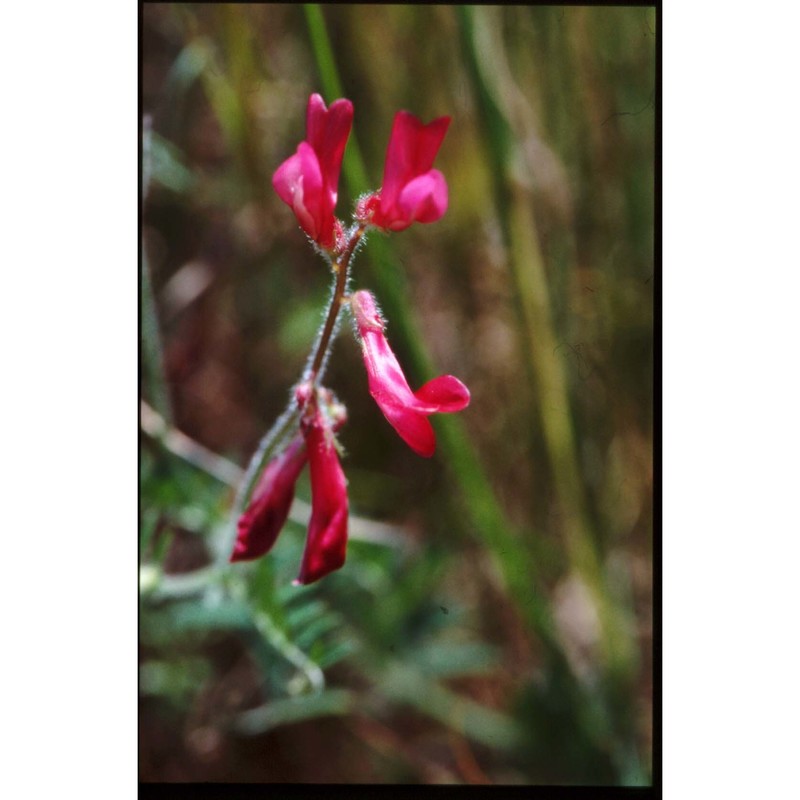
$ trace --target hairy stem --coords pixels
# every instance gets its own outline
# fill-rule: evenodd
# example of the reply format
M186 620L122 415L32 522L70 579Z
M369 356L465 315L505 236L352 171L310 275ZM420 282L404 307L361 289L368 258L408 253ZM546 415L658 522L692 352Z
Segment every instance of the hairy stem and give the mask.
M229 530L218 556L221 563L226 558L236 538L236 523L247 505L259 475L268 461L274 455L289 433L298 423L300 411L293 396L285 410L261 441L247 468L239 486L232 509ZM325 322L318 338L310 364L303 378L316 386L321 378L325 362L336 328L336 324L345 294L351 259L366 230L366 224L361 224L351 235L345 248L333 265L336 278Z
M317 342L315 353L306 377L312 384L317 385L322 375L322 368L332 339L346 289L349 272L350 262L357 246L364 234L366 227L363 223L354 232L350 237L346 247L333 266L336 276L334 288L325 322L320 336Z

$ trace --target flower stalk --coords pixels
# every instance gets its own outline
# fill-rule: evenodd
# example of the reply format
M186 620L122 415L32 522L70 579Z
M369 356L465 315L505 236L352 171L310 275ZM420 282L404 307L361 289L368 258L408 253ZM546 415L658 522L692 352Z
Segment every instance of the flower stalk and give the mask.
M363 223L358 225L348 240L344 251L332 264L335 277L333 292L324 324L315 348L313 357L305 377L313 384L317 385L321 379L338 319L341 312L350 273L350 266L353 255L366 230L367 225Z

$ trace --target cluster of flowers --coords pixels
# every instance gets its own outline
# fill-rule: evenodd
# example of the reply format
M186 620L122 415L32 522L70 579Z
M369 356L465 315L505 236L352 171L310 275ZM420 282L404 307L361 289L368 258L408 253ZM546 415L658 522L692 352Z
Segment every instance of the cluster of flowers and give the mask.
M348 229L334 216L344 149L352 126L353 108L351 101L340 98L327 109L321 96L315 93L308 101L305 141L275 172L272 183L278 195L292 209L302 229L331 264L336 280L327 324L318 341L318 357L325 350L341 307L349 308L366 366L370 393L388 421L408 445L421 456L433 456L436 436L427 417L436 412L459 412L469 404L470 395L466 386L452 375L439 376L413 392L387 340L384 321L373 295L364 289L346 295L349 264L357 243L370 228L399 232L415 222L429 223L440 219L448 207L448 189L443 175L432 166L451 120L445 116L425 125L408 111L397 112L390 137L381 189L357 200L353 225ZM347 419L346 410L330 390L319 385L322 358L315 357L295 390L292 402L298 416L298 428L284 439L278 453L268 462L253 491L251 501L237 522L237 538L230 561L257 559L271 549L288 516L298 478L307 462L310 470L312 508L307 541L296 584L308 584L343 566L346 554L348 507L346 481L338 456L335 434Z

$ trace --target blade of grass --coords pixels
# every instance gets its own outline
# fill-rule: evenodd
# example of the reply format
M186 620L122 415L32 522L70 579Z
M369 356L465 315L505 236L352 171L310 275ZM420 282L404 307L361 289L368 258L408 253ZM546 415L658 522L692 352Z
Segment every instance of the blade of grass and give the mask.
M342 689L328 689L316 694L274 700L256 708L240 713L236 719L234 726L238 732L250 735L262 734L279 726L322 716L343 715L352 711L356 705L356 697L352 692Z
M172 420L172 412L165 374L160 330L150 268L144 236L142 231L140 246L141 250L140 277L141 319L141 336L143 363L143 379L153 403L163 417L168 420ZM142 139L142 206L145 203L152 174L152 136L150 120L147 116L143 122Z
M629 632L624 609L618 606L609 586L589 521L577 452L564 366L557 345L548 282L535 221L536 217L530 191L519 178L519 170L525 170L525 160L517 142L524 140L526 131L507 107L510 98L522 97L504 60L504 47L495 10L462 6L456 9L465 60L485 133L493 169L495 204L508 248L508 262L519 300L521 323L529 355L529 367L539 392L541 423L563 522L565 549L572 567L588 588L598 611L605 678L596 687L574 687L584 695L584 703L599 703L613 733L612 748L635 754L635 747L627 747L632 735L627 722L628 699L636 665L635 643ZM495 34L493 46L477 42L479 30L484 37ZM639 766L625 768L626 773L635 773Z
M614 673L629 674L632 664L633 650L620 613L609 591L588 520L570 410L570 401L563 364L554 329L548 283L530 193L514 174L525 161L516 144L524 132L515 130L507 112L495 99L520 95L516 86L510 86L511 72L503 62L502 46L480 47L475 39L479 30L485 31L498 23L491 10L461 6L457 10L469 74L484 125L490 156L493 160L496 203L509 248L509 265L517 291L530 368L539 392L541 423L563 520L565 544L570 563L592 593L601 621L603 649L607 665Z
M425 677L409 664L396 662L379 674L381 690L388 696L397 701L405 703L475 742L494 748L505 750L513 749L521 742L522 733L512 719L501 713L456 693Z

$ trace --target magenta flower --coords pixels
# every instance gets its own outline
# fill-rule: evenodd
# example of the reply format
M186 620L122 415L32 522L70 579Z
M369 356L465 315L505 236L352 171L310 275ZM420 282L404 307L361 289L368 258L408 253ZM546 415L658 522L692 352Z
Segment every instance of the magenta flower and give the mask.
M256 487L250 504L238 521L236 542L229 560L232 562L255 559L265 554L272 548L288 516L294 496L296 482L307 460L306 446L303 439L299 434L281 454L268 463Z
M469 404L470 394L466 386L456 378L450 375L440 376L428 382L415 392L411 390L399 364L389 345L384 333L384 324L372 295L364 290L355 293L351 299L351 305L361 345L368 376L369 390L387 420L407 444L418 454L425 457L431 457L435 450L435 434L427 417L434 413L459 412Z
M306 138L298 147L296 153L281 164L273 175L273 187L282 200L292 208L301 227L313 240L326 249L334 248L336 237L336 222L334 213L338 192L338 184L344 149L350 132L353 115L353 104L347 99L338 99L327 109L320 94L312 94L308 100L306 123Z
M294 585L309 584L340 568L344 564L346 555L348 515L348 501L345 476L338 458L331 427L320 410L316 407L309 418L303 419L303 428L310 469L312 501L312 512L308 530L308 536L299 574Z
M444 176L437 169L432 169L433 163L450 123L450 117L441 117L426 125L409 112L399 111L395 116L387 150L382 186L378 193L367 199L360 209L361 214L371 217L371 223L378 227L394 231L403 230L414 222L430 223L439 220L448 208L448 189Z

